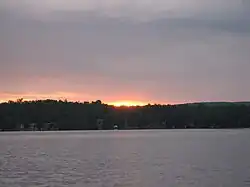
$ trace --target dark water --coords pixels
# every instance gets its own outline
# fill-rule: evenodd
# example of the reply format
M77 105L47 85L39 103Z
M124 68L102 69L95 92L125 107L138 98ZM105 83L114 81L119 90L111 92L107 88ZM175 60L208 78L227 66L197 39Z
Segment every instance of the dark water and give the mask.
M239 187L250 186L250 130L177 130L173 131L126 131L92 132L36 132L0 133L0 187L43 187L56 186L61 187L65 186L80 187Z

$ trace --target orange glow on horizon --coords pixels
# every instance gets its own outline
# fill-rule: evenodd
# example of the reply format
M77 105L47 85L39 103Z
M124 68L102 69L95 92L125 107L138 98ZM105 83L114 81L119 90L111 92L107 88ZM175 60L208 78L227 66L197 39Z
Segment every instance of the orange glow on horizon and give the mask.
M143 106L148 105L146 103L138 101L118 101L114 102L111 102L107 104L113 105L117 107L124 106L130 107L135 106Z
M5 102L12 101L16 101L21 98L24 100L22 101L27 101L44 100L50 99L55 100L65 100L65 99L74 101L72 100L78 101L78 95L71 93L58 92L56 93L51 93L45 94L33 93L15 94L1 94L0 92L0 103Z
M63 92L47 93L42 94L40 93L34 93L30 92L32 93L13 94L5 93L0 94L0 103L4 102L13 101L17 101L17 99L23 98L23 101L28 101L43 100L50 99L59 100L63 100L67 99L69 101L76 102L74 101L83 102L85 101L90 102L98 100L94 98L100 98L97 96L84 95L80 94ZM102 102L106 104L116 106L116 107L125 106L129 107L134 106L144 106L148 104L150 102L141 101L136 99L120 100L115 97L113 99L111 98L104 99L106 98L101 99Z
M140 106L144 106L148 104L148 103L139 102L135 101L117 101L115 102L107 102L108 105L112 105L116 107L127 106L125 107ZM41 99L35 98L24 98L23 101L30 101L41 100L52 99L59 100L63 100L67 99L68 101L75 101L73 100L69 100L67 98L61 99L63 98L58 99L60 98L51 98L45 97L47 98L39 98ZM0 103L2 103L10 101L17 101L17 99L23 98L21 97L16 97L16 98L0 99ZM104 103L106 103L105 101Z

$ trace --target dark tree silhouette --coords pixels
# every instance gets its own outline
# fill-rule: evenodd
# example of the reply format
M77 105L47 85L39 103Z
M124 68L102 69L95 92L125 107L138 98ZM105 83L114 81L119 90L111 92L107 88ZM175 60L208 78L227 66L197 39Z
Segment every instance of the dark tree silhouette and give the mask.
M62 101L50 100L24 101L23 99L17 99L19 100L0 104L0 129L5 131L12 130L28 129L32 128L38 130L54 129L63 130L82 130L113 129L114 125L118 125L119 129L157 129L180 128L250 128L250 103L200 103L176 105L148 105L141 107L116 107L104 104L99 100L92 102L86 102L82 103L78 102L70 102L66 100Z

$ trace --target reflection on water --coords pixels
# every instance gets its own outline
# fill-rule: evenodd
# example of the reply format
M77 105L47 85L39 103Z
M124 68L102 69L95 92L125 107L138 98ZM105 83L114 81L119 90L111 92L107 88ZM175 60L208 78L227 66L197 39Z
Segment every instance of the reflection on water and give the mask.
M49 186L98 187L161 187L165 186L192 187L207 187L216 186L237 187L250 186L250 130L173 130L165 131L155 130L153 131L128 131L62 132L22 132L0 133L0 187L32 187L36 186L41 187Z

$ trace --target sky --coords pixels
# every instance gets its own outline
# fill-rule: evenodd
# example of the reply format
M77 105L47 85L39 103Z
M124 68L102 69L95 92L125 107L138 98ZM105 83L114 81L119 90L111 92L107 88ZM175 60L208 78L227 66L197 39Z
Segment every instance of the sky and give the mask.
M54 0L0 0L0 101L13 100L18 98L31 99L66 99L76 101L90 101L99 99L106 103L112 103L126 101L141 103L157 103L168 104L207 101L250 101L250 95L250 0L244 0L104 0L72 0L68 1Z

